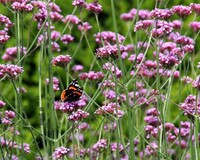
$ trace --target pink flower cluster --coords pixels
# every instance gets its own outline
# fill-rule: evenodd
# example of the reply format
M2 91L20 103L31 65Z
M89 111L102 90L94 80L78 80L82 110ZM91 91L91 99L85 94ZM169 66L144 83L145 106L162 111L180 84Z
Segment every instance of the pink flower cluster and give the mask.
M74 72L78 72L83 70L83 66L81 65L74 65L72 68L72 69Z
M84 6L86 2L84 1L86 0L73 0L72 5L77 6Z
M83 22L82 24L78 25L78 29L81 31L87 32L88 31L93 28L92 27L88 22Z
M33 10L33 6L34 5L30 4L30 0L17 0L19 1L14 1L11 6L12 6L12 8L16 11L20 11L20 12L24 11L29 12Z
M80 22L82 21L75 15L67 15L66 17L61 20L65 23L71 22L69 23L73 24L77 24L76 25Z
M0 64L0 77L3 77L8 75L9 76L14 78L18 78L16 77L24 71L22 67L16 65L10 64L8 64L4 65L6 64Z
M6 137L0 137L0 143L1 147L6 148L13 149L17 149L25 151L23 152L27 154L31 152L30 149L30 148L29 144L25 143L22 144L24 145L21 145L16 142L12 140L8 140L4 138Z
M188 115L190 117L195 115L199 115L200 113L200 104L198 100L197 102L196 96L192 95L190 95L187 97L186 98L183 103L180 104L180 108L184 111L185 115Z
M122 75L122 71L116 66L115 66L112 64L108 62L104 64L103 64L102 68L109 71L114 74L115 74L117 78L120 78ZM110 74L112 75L109 76L110 78L114 76L115 75Z
M124 115L124 111L120 110L120 105L114 102L112 102L106 105L104 105L99 108L95 111L95 114L104 115L110 115L110 114L115 116L119 118L120 118Z
M98 80L103 78L104 76L104 75L101 71L99 72L89 71L88 73L84 72L80 73L79 76L81 80L89 79L90 80Z
M3 27L2 31L1 29L0 32L0 44L3 44L7 42L10 37L9 35L8 37L8 33L9 27L10 29L13 25L13 24L8 17L4 16L5 15L0 14L0 23Z
M159 20L154 23L154 28L152 30L152 35L155 37L162 37L167 35L172 32L173 29L170 23L166 21L162 20Z
M96 49L96 56L100 58L106 58L110 56L113 57L118 57L118 51L121 55L122 54L126 51L126 47L122 45L119 45L119 50L118 47L115 43L115 45L107 45L103 47L99 48Z
M103 10L101 5L100 5L98 1L95 1L91 3L87 3L83 0L73 0L72 5L76 6L80 6L84 8L89 11L91 11L97 14L101 12L103 11L101 10Z
M18 49L21 55L25 55L26 53L26 47L18 47L20 48L16 47L9 47L11 48L7 48L6 51L2 57L3 60L6 61L12 61L16 59L17 57Z
M200 13L200 4L192 3L190 5L192 11L194 11L198 16Z
M194 32L198 32L200 29L200 22L196 21L192 22L191 22L189 26L190 26L190 27Z
M2 111L0 115L1 119L1 123L7 125L11 125L12 123L12 121L15 117L15 112L14 112L10 110L8 110L4 111L2 114Z
M56 101L55 100L54 105L55 110L59 110L65 113L71 113L81 107L83 106L81 105L80 105L79 101L72 102L68 103L70 102L62 102Z
M103 149L107 148L107 139L100 139L99 141L92 146L92 150L98 152L99 152Z
M0 100L0 108L3 108L6 104L4 101Z
M175 6L172 8L172 12L183 18L187 17L188 16L192 13L191 8L189 6L177 5L179 6Z
M177 128L174 124L166 122L167 123L161 124L161 120L160 122L159 117L160 114L156 108L152 108L147 110L145 120L147 124L145 127L146 137L146 138L150 140L149 143L144 150L140 152L140 156L141 158L145 158L150 157L153 153L153 155L157 155L156 149L158 149L158 141L156 141L157 138L162 127L166 128L165 129L165 133L166 137L167 145L170 145L171 151L170 149L170 153L174 154L175 152L173 145L174 147L178 146L182 148L180 149L184 149L190 146L189 145L187 142L189 137L192 137L194 143L194 136L192 132L191 134L191 130L193 127L192 123L185 121L186 122L181 121L180 124L180 128Z
M53 77L53 86L54 92L59 91L60 90L59 85L59 79L57 77ZM46 81L45 81L48 86L49 84L49 78L47 78Z
M56 148L54 152L53 153L52 157L54 158L52 159L58 160L62 158L68 154L70 150L71 149L62 146L57 148Z
M140 19L146 19L150 18L150 14L149 10L144 10L140 9L142 10L138 10L134 8L132 9L127 13L125 13L121 14L120 18L125 21L132 21L137 15L139 18Z
M85 111L79 109L76 111L71 113L73 114L69 115L68 120L71 121L72 121L76 122L86 118L89 116L89 115L90 114Z
M169 9L161 9L155 8L157 9L152 10L150 13L151 18L162 19L169 19L172 15L172 11Z
M87 105L88 99L85 95L82 95L80 100L72 102L63 102L55 101L54 104L54 108L55 110L59 110L63 112L64 113L68 113L69 115L68 120L73 121L75 122L84 118L88 118L86 117L90 114L80 109L81 108L85 107Z
M99 88L100 86L103 90L105 87L114 88L115 87L115 83L113 81L109 80L104 80L103 82L99 83Z
M52 39L51 43L52 47L52 51L55 51L60 52L60 46L57 42L57 41L61 36L60 32L53 30L51 33L51 41ZM38 39L37 45L40 45L43 41L47 41L48 39L47 32L45 32L45 33L39 36ZM65 40L66 36L63 40L62 38L64 44L64 41L66 44L66 38Z
M52 63L54 66L59 66L65 68L67 65L71 60L72 59L70 55L60 55L58 56L53 58Z
M41 1L33 1L32 4L35 8L38 8L38 12L34 15L33 19L38 22L38 28L42 28L41 27L43 23L46 19L48 15L47 7L48 8L50 9L50 15L49 15L51 20L55 21L59 21L62 20L63 16L60 14L61 10L60 7L53 2L48 3ZM47 26L51 24L46 24Z
M115 32L109 31L104 31L102 32L98 32L98 33L94 35L95 39L95 40L98 44L102 44L102 40L105 45L114 44L112 43L116 44L118 38L118 42L121 43L125 40L125 37L119 34L117 34L117 38Z
M61 38L61 40L64 44L68 44L72 42L73 42L74 38L74 37L68 34L64 34Z

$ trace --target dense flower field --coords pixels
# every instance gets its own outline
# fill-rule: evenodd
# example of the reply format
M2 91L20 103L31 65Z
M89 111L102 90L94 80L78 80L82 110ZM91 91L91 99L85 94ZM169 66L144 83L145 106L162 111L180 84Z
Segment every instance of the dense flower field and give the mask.
M168 7L169 1L161 0L153 1L153 8L143 8L143 2L135 2L136 7L129 6L130 9L120 13L119 4L113 0L106 2L96 0L89 2L82 0L74 0L65 6L58 0L59 6L56 1L1 0L0 22L1 26L0 31L1 58L0 63L0 100L1 139L0 146L0 159L9 160L33 159L40 160L88 159L95 160L114 159L118 160L135 159L200 159L200 128L199 124L200 106L199 92L200 86L200 78L198 74L200 66L199 46L200 18L200 4L194 3L182 5L178 4ZM121 3L128 6L129 1Z

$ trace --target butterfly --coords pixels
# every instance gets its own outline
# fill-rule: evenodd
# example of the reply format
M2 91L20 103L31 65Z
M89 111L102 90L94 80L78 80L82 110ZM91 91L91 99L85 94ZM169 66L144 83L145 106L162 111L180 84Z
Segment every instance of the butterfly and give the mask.
M82 95L83 91L82 86L81 88L78 84L78 82L75 78L69 85L67 89L63 90L61 94L61 100L64 102L71 102L79 100Z

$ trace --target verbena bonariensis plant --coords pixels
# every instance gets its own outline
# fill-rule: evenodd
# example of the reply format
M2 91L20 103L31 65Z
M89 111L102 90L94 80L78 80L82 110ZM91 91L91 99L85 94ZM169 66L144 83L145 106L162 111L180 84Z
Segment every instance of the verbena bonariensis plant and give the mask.
M137 159L200 159L199 150L199 140L200 134L199 127L200 101L199 97L200 81L198 70L200 68L198 38L200 27L199 17L200 11L200 4L192 3L188 5L176 5L166 8L169 1L156 1L153 8L143 8L142 2L137 2L135 8L131 8L126 13L120 12L123 7L112 0L106 2L95 0L89 3L84 0L75 0L68 2L69 6L62 5L60 6L53 1L37 1L21 0L15 1L1 0L1 8L5 8L7 15L0 14L0 42L3 53L0 66L1 90L0 94L1 146L1 159L35 159L39 160L60 159ZM123 1L124 5L131 2ZM73 79L75 83L70 83Z

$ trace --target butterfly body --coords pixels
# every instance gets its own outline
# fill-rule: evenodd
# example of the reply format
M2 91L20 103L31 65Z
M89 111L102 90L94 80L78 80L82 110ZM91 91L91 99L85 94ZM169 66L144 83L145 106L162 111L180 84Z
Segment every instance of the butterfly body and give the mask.
M79 100L82 95L83 91L83 89L78 85L78 81L77 80L73 80L69 85L67 89L63 90L61 94L61 100L64 102L71 102Z

